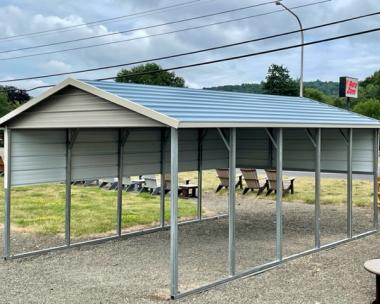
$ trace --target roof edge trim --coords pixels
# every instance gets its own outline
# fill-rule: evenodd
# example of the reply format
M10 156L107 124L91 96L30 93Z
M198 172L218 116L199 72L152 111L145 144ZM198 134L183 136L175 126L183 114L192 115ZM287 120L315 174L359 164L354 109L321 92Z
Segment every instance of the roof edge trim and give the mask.
M316 124L290 123L275 123L265 122L261 123L239 122L211 122L207 123L203 122L181 122L177 128L321 128L325 129L332 128L341 128L364 129L380 129L380 124L336 124L320 123Z

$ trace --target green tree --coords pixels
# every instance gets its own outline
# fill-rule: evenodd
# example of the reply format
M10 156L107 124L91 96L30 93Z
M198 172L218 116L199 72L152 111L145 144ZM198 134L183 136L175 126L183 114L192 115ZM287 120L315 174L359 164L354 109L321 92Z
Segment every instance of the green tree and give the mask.
M266 79L267 80L262 83L263 91L268 94L278 95L291 96L297 96L299 91L297 82L290 77L288 69L282 65L273 64L269 67Z
M159 85L177 87L185 87L185 82L183 78L176 76L174 72L163 71L162 67L155 63L146 63L148 64L139 65L128 70L127 69L123 69L117 73L116 82L133 83L155 85ZM132 74L142 74L138 75L132 76Z
M7 94L4 92L0 91L0 117L4 116L5 115L15 108L9 100Z
M28 93L24 90L11 86L0 86L0 92L2 92L6 93L9 102L14 104L17 106L30 100L30 97Z
M380 101L377 99L373 98L365 101L362 101L356 104L353 109L354 112L370 117L377 119L380 119Z
M346 107L345 101L342 99L338 97L325 94L321 91L317 89L313 88L305 88L304 93L304 97L306 97L315 100L332 105L337 107L344 108Z

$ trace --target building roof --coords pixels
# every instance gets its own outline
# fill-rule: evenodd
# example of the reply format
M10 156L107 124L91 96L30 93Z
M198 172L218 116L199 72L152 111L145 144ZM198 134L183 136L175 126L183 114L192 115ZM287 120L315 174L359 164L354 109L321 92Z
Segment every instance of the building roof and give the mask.
M306 98L231 92L157 86L120 83L100 81L67 79L43 94L8 114L0 119L0 125L5 125L7 121L67 86L73 86L132 110L173 127L318 127L325 127L380 128L380 121L373 119L348 111Z

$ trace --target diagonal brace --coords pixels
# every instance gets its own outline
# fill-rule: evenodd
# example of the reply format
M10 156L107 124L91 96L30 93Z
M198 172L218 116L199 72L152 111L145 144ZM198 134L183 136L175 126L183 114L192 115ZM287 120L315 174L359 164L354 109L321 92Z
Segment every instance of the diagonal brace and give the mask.
M315 149L316 147L317 149L317 145L315 140L310 130L311 129L306 128L305 131L309 138L311 142Z
M345 141L346 145L350 144L349 143L348 137L347 136L340 127L339 130Z
M277 143L275 139L272 135L271 132L267 129L269 128L265 128L265 130L271 141L274 147L277 149Z
M217 128L218 131L228 151L232 150L230 148L230 146L226 137L222 130L219 128Z

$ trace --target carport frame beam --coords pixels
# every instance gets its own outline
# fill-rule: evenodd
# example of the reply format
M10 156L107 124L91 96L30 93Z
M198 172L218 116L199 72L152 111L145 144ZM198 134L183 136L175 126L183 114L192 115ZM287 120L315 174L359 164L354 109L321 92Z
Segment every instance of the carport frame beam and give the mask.
M236 227L236 196L235 189L236 167L236 128L231 128L229 134L229 188L228 206L229 222L229 252L228 256L229 266L229 275L233 277L236 273L236 238L235 233Z
M353 234L353 229L352 222L353 218L352 199L352 153L353 147L352 149L353 137L353 131L350 127L350 129L348 129L347 140L347 238L351 239Z
M320 204L321 182L321 128L317 128L316 130L315 139L315 229L315 248L320 248L321 244L320 243Z
M11 210L11 131L8 127L4 127L4 163L5 167L4 172L4 229L3 234L4 232L3 240L4 244L3 253L3 258L7 260L10 256L10 238L11 220L10 216Z
M66 129L66 165L65 198L65 242L66 246L70 246L71 242L71 199L72 167L72 149L78 135L78 129Z
M380 229L379 228L378 215L378 168L379 146L379 131L378 129L374 129L373 156L374 159L373 164L373 191L374 195L373 200L373 228L376 230Z
M119 129L118 150L118 181L117 204L117 217L116 232L118 236L122 236L122 213L123 187L124 165L124 157L125 145L127 141L129 135L129 131L126 129Z
M170 293L172 300L176 297L178 293L178 216L177 218L178 212L178 129L171 128L171 171L171 179L170 204L171 208L170 227Z
M282 179L283 181L283 129L278 127L277 131L276 146L276 257L277 261L281 261L283 257L283 210L282 206L283 186Z

